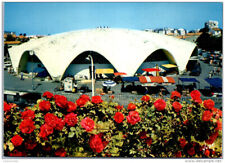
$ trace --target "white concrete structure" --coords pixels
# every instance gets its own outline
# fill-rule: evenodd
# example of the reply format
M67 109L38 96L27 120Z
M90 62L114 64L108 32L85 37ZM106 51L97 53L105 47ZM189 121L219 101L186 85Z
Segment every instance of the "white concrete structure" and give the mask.
M105 57L113 66L118 72L125 72L130 76L134 75L145 59L157 50L163 50L168 57L171 63L176 64L178 67L179 72L184 71L189 59L196 48L196 44L186 41L155 33L135 30L102 28L94 29L75 31L58 34L44 37L36 40L32 40L19 46L10 48L9 51L13 67L16 72L20 72L20 67L26 61L21 62L21 59L25 52L34 51L35 54L43 64L53 79L57 77L61 80L66 70L73 60L80 54L86 51L93 51L98 53Z

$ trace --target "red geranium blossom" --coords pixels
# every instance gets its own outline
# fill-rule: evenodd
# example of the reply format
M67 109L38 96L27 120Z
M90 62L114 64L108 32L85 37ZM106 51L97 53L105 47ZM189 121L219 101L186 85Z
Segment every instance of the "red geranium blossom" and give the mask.
M217 126L216 130L222 130L222 122L218 120L217 122Z
M171 93L171 97L170 98L172 99L177 98L181 98L181 94L180 93L176 91L172 91Z
M50 102L48 101L43 100L43 102L42 100L39 104L39 108L41 111L45 111L48 112L50 110L51 106Z
M201 94L198 90L195 90L191 91L190 95L193 100L200 99L201 95Z
M79 107L82 107L89 101L83 98L80 98L76 100L76 102Z
M188 119L184 121L183 124L186 125L188 124L189 120Z
M37 145L37 143L35 141L31 140L27 140L25 143L25 148L28 150L33 150Z
M129 122L132 126L133 125L140 121L141 119L138 112L136 111L130 111L128 116L127 117L128 124Z
M210 152L207 148L204 153L205 155L205 156L209 157L210 153Z
M194 98L194 102L200 104L202 103L202 99L200 98L196 98L195 100Z
M22 111L22 115L21 118L24 119L29 119L33 120L35 117L35 112L31 110L27 110L23 112Z
M87 117L83 119L80 123L83 128L88 132L88 131L92 131L94 128L95 124L93 120L91 118Z
M57 118L55 122L56 123L55 128L56 130L61 131L65 125L65 121L63 119L59 118Z
M19 151L16 149L11 152L9 154L10 157L21 157L26 156L26 154L23 150L23 152Z
M208 144L213 144L216 139L218 136L218 131L217 131L211 135L208 140L206 140L204 141Z
M120 110L123 109L124 106L122 105L118 105L117 104L116 109Z
M141 100L147 102L150 100L150 96L146 95L142 97Z
M129 103L128 106L128 108L126 109L131 110L135 110L136 109L136 105L132 103Z
M192 147L187 150L187 151L190 156L193 156L195 154L195 150L194 147Z
M203 112L202 116L202 120L205 121L210 121L212 117L212 115L211 111L207 110Z
M76 110L77 106L76 104L70 101L68 101L67 104L67 112L72 112Z
M87 95L83 94L79 97L88 101L90 101L90 97Z
M40 128L40 131L39 136L43 138L45 138L49 135L53 133L53 131L54 131L52 127L47 124L43 124Z
M145 142L148 146L151 146L152 142L152 139L151 138L147 138Z
M32 133L35 128L34 123L31 119L26 119L24 120L20 123L19 128L23 134L24 133L28 134Z
M124 115L120 112L116 112L114 118L114 120L118 123L122 123L124 119Z
M45 118L45 123L53 128L55 128L56 124L57 115L56 117L55 115L51 113L47 113L46 115L45 113L44 120Z
M20 135L16 135L12 137L11 140L11 141L15 147L19 146L23 143L23 139Z
M66 157L66 152L64 148L60 148L56 150L55 155L55 156L62 157Z
M51 92L47 91L43 93L42 97L44 97L48 99L49 99L53 98L53 94Z
M180 145L183 149L187 143L187 141L183 138L181 138L179 139Z
M61 108L66 109L67 107L67 98L65 96L61 95L55 95L54 97L56 105L60 107Z
M65 116L65 120L64 120L67 125L71 127L75 126L77 123L78 119L77 118L77 114L71 113L70 113Z
M208 100L204 100L203 104L206 109L212 110L214 108L215 104L213 100L209 99Z
M93 96L92 99L92 103L97 104L99 104L103 102L103 99L102 101L101 96Z
M157 111L163 111L164 110L166 106L166 102L162 99L159 99L154 102L154 107L155 107Z
M4 101L4 112L7 112L11 110L11 106L8 104L6 104L8 103Z
M179 112L182 108L182 106L179 102L175 101L175 103L174 101L172 105L175 111L175 112Z
M183 156L182 155L181 151L179 151L175 153L175 157L179 158Z
M146 139L147 137L146 133L147 135L147 132L145 131L143 131L139 134L141 140L142 139Z
M102 140L99 136L100 135L92 135L90 138L89 144L91 149L95 152L99 153L103 151L104 148Z

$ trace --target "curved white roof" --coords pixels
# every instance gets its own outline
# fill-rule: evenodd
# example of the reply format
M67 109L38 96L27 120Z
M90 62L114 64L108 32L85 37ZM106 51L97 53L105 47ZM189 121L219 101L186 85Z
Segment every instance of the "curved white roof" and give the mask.
M26 43L10 48L9 51L13 66L15 71L18 69L19 63L22 56L25 51L33 50L36 55L44 65L52 77L62 77L65 71L73 60L81 53L87 51L94 51L105 57L115 68L118 72L125 72L129 75L133 75L146 58L156 50L161 49L168 51L173 57L177 65L180 72L185 69L189 59L196 46L196 44L169 36L155 33L135 30L102 28L95 29L83 30L63 33L44 37L36 40L32 40Z

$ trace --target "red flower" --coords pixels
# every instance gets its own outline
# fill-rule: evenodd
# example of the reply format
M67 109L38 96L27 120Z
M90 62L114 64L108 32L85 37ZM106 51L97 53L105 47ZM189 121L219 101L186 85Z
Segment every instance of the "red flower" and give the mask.
M194 102L200 104L202 103L202 99L200 98L196 98L198 99L194 99Z
M146 95L142 97L141 100L147 102L150 100L150 96Z
M179 158L183 156L182 155L181 151L179 151L175 153L175 157Z
M67 104L67 112L72 112L76 110L77 106L76 104L70 101L68 101Z
M171 97L170 98L172 99L177 98L181 98L181 94L180 93L176 91L172 91L171 93Z
M19 127L22 133L24 133L28 134L32 133L35 128L34 123L31 119L27 119L23 120L20 124Z
M57 118L55 124L56 122L55 128L56 130L61 131L65 125L65 123L63 119L59 118Z
M139 134L141 140L142 139L146 139L147 137L146 133L147 135L147 132L145 131L143 131Z
M136 105L132 103L129 103L128 106L128 108L126 109L131 110L135 110L136 109Z
M186 120L182 123L185 125L187 125L189 121L187 120Z
M81 98L80 98L76 100L76 102L79 107L83 107L88 101L88 100Z
M20 146L23 142L23 138L21 136L17 135L16 135L12 137L11 140L11 141L15 147Z
M210 121L211 117L212 119L212 115L211 111L207 110L203 112L202 116L202 120L205 121Z
M67 125L71 127L75 126L77 123L78 119L77 118L77 114L71 113L70 113L65 116L65 120L64 120Z
M44 92L42 97L44 97L48 99L49 99L53 98L53 94L51 92L47 91L45 92Z
M29 140L25 142L25 148L28 150L33 150L37 145L37 143L32 140Z
M180 145L183 149L187 143L187 141L183 138L181 138L179 139Z
M145 143L149 146L151 146L152 142L152 140L153 139L150 138L146 139Z
M40 128L40 132L39 135L40 137L45 138L49 135L53 133L53 128L47 124L43 124Z
M59 107L64 109L67 108L67 98L65 96L61 95L56 95L54 96L56 105L59 106Z
M41 111L45 111L48 112L50 110L51 106L50 102L48 101L43 100L43 102L42 100L39 104L39 108Z
M128 124L129 122L132 126L133 125L140 121L142 119L139 117L139 113L136 111L130 111L128 116L127 117Z
M154 107L155 107L157 111L163 111L164 110L166 106L166 102L162 99L159 99L154 102Z
M88 117L87 117L83 119L80 123L83 128L88 132L88 131L92 131L94 128L95 124L93 120Z
M92 135L90 138L89 144L91 149L94 151L92 152L97 152L98 153L102 152L104 148L102 140L99 136L100 135Z
M214 133L209 137L209 139L204 141L207 143L208 144L213 144L216 139L218 136L218 131Z
M213 100L209 99L208 100L204 100L203 104L206 109L212 110L214 108L215 104Z
M45 144L45 146L42 146L42 149L47 152L51 151L52 149L52 148L49 144Z
M117 104L116 109L120 110L123 109L123 105L118 105Z
M116 97L113 95L111 95L110 98L113 99Z
M217 122L217 126L216 130L222 130L222 122L218 120Z
M118 123L122 123L124 119L124 115L120 112L116 112L114 118L114 120Z
M82 94L84 95L82 95L79 97L88 101L90 101L90 99L88 95Z
M45 121L45 123L53 128L55 128L56 124L56 121L58 117L51 113L47 113L44 117Z
M191 147L191 148L187 150L187 151L190 156L193 156L195 154L195 150L194 147Z
M8 104L6 104L8 103L4 101L4 112L7 112L11 110L11 106Z
M14 152L10 152L9 155L9 156L14 157L19 157L26 156L26 153L24 152L19 151L15 149L15 150L12 151Z
M190 95L193 100L200 99L201 95L201 93L197 90L193 90L190 94Z
M204 155L205 153L205 156L209 157L210 153L211 152L207 149L206 148Z
M60 148L56 150L58 151L55 152L55 156L62 157L66 157L66 152L64 148Z
M31 110L27 110L23 112L22 111L22 115L21 118L24 119L29 119L33 120L35 117L35 112Z
M103 102L103 99L102 101L101 96L93 96L92 99L92 103L97 104L99 104Z
M182 106L179 102L175 101L175 103L174 101L172 105L175 111L175 112L179 112L182 108Z

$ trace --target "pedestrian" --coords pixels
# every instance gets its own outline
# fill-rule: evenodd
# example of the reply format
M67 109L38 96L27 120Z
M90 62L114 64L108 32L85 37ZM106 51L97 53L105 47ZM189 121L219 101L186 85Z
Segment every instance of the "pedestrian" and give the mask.
M24 80L23 76L23 72L21 72L21 76L20 80Z

